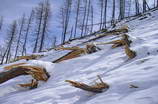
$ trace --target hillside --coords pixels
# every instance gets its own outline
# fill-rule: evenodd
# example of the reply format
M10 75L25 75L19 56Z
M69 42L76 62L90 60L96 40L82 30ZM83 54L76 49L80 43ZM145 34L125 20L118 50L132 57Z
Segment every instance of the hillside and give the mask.
M133 59L129 60L124 51L123 47L112 49L110 44L106 45L99 45L98 47L102 49L102 50L92 54L84 55L80 57L58 63L52 63L52 61L66 54L71 51L59 51L53 50L46 52L41 53L37 53L45 56L37 60L31 60L27 62L23 60L15 62L16 63L25 62L29 64L34 65L45 67L51 76L49 80L45 83L41 82L39 87L35 89L31 90L24 88L20 87L16 84L28 82L31 78L30 76L21 76L8 81L6 83L0 84L0 104L128 104L157 104L158 102L157 96L158 96L157 89L158 91L158 66L157 62L158 58L158 19L158 10L149 12L144 15L140 17L133 17L129 20L125 20L117 24L117 28L128 24L129 30L128 34L131 40L133 41L130 48L136 52L137 56ZM97 75L100 75L104 81L110 85L110 88L106 91L102 93L97 94L85 91L73 87L68 83L64 80L72 80L82 82L87 84L91 84L95 80ZM73 41L69 44L63 46L67 47L76 46L84 47L84 42L91 39L95 37L95 35ZM89 43L106 42L116 40L120 38L118 35L114 35L110 36L106 36ZM130 85L138 86L138 88L130 88ZM3 67L8 65L2 65L0 71L4 71Z

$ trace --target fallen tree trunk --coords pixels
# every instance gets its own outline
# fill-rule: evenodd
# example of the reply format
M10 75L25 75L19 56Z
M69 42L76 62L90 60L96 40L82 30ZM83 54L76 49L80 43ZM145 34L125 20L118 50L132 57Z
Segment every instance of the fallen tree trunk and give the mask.
M95 85L89 85L75 81L67 80L64 81L70 83L71 85L77 88L79 88L83 90L92 92L97 93L101 93L105 90L109 89L110 86L106 83L104 82L103 81L99 75L97 76L98 78L101 82L102 83L95 83Z
M17 77L21 75L28 75L27 71L30 71L28 69L24 68L20 68L16 67L18 68L12 68L14 69L3 72L0 73L0 84L1 84L13 78Z

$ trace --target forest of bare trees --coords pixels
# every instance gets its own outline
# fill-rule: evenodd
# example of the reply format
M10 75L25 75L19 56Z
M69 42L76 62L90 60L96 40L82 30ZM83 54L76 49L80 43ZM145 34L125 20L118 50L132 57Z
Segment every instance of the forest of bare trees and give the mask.
M60 26L61 33L58 33L58 37L56 36L49 36L53 33L49 33L49 29L53 29L51 24L53 20L52 17L56 15L52 15L51 4L49 0L43 0L45 1L39 3L35 8L33 8L29 15L27 15L23 14L19 20L16 20L11 23L3 34L5 34L5 41L2 46L0 46L0 64L7 63L14 60L18 56L23 56L28 54L31 53L41 52L49 48L55 47L58 44L64 44L65 42L73 40L73 39L82 38L88 35L90 35L94 32L98 30L107 29L111 26L114 27L116 22L132 16L136 16L146 12L151 9L156 8L158 7L158 0L154 0L154 4L152 5L147 2L147 0L63 0L63 2L58 12L59 21L58 23ZM0 20L0 35L2 35L1 31L3 30L4 24L4 19L1 15ZM59 37L62 41L57 41ZM48 42L52 42L48 44Z

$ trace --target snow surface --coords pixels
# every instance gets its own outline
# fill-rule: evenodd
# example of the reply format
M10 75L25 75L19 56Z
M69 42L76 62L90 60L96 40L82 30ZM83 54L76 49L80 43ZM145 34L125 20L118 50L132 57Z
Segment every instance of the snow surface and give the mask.
M137 57L131 60L128 59L123 50L123 47L115 49L110 49L111 45L104 45L99 47L103 49L98 52L73 59L65 61L56 64L50 63L55 59L69 52L70 51L55 51L53 50L48 52L40 53L46 55L42 59L36 60L28 61L29 64L45 67L50 74L51 74L51 78L45 83L41 82L39 87L36 89L30 90L17 86L17 84L27 82L31 80L31 76L21 76L8 81L0 85L0 104L158 104L158 61L157 63L158 57L158 19L158 11L153 11L155 12L151 12L151 16L147 15L148 18L141 20L139 18L129 22L123 21L117 25L127 24L130 28L129 34L133 42L131 48L137 53ZM106 83L110 84L110 89L102 93L97 94L84 91L80 89L74 88L64 81L67 80L73 80L85 83L90 84L95 80L97 75L100 75ZM101 42L110 41L118 38L118 36L108 36L93 42ZM79 44L89 39L81 39L73 42L66 46L71 46ZM131 84L140 87L138 88L130 88ZM26 61L22 60L21 63ZM1 66L2 69L5 66Z

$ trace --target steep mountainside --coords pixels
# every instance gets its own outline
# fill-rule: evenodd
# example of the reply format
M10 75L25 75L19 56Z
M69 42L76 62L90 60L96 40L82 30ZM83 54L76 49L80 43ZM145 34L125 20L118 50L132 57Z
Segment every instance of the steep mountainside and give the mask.
M22 83L26 83L31 79L30 76L21 76L8 81L6 83L0 84L0 104L128 104L158 104L157 94L158 88L158 62L157 64L158 56L158 11L151 11L140 17L133 17L127 20L125 20L117 24L117 28L128 24L129 30L128 34L132 43L130 48L136 52L137 56L133 59L129 60L124 51L124 47L114 48L116 49L111 49L111 44L105 45L96 45L103 50L92 54L84 55L80 57L58 63L52 63L52 61L66 54L71 51L57 51L53 50L46 52L36 54L42 54L45 56L37 60L31 60L26 63L34 65L45 67L51 76L49 80L45 83L41 82L39 87L35 89L31 90L19 87L17 84ZM65 80L72 80L82 82L88 84L92 84L96 78L97 75L100 75L104 81L110 85L110 88L106 91L102 93L97 94L84 91L80 89L75 88L69 85ZM87 37L83 39L74 40L69 44L63 46L67 47L76 46L85 47L82 43L95 37L94 34L93 36ZM89 42L95 44L99 42L107 42L121 38L117 35L111 35ZM27 62L24 59L15 63L23 62ZM131 88L131 85L137 86L139 88ZM3 67L8 65L1 66L1 71L4 71Z

